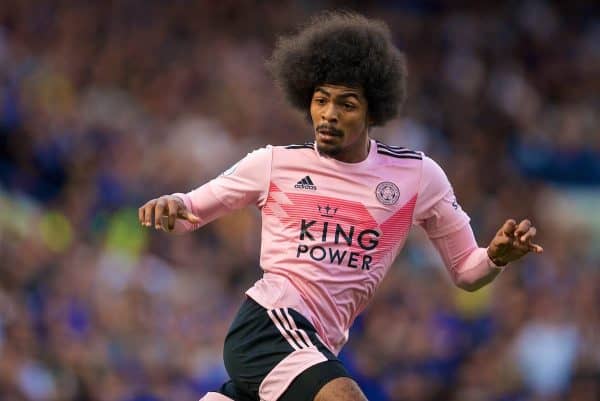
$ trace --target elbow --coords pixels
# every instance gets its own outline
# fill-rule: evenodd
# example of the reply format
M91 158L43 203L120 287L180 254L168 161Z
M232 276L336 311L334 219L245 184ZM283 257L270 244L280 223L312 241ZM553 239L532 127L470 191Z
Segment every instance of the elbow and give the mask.
M451 269L452 277L456 286L468 292L475 292L493 281L495 278L502 270L493 268L489 265L489 259L484 248L479 248L479 251L472 252L467 259L461 264Z
M460 277L455 277L454 282L455 285L459 288L465 291L470 292L474 292L478 290L486 284L476 282Z
M457 284L457 287L463 290L471 293L476 291L482 287L482 286L470 284Z

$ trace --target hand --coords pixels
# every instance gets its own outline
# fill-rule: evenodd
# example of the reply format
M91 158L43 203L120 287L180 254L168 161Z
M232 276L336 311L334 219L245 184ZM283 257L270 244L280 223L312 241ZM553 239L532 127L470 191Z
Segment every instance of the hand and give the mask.
M154 225L157 230L162 229L165 231L173 231L176 219L183 219L189 221L190 223L197 224L201 222L200 218L187 209L182 199L176 196L170 195L166 195L149 201L138 209L138 214L139 220L142 226L151 227L153 218L154 218Z
M529 252L539 253L543 253L543 248L539 245L532 243L532 239L535 237L537 229L526 219L517 224L515 220L510 219L505 222L491 242L487 250L489 258L498 266L502 266L520 258Z

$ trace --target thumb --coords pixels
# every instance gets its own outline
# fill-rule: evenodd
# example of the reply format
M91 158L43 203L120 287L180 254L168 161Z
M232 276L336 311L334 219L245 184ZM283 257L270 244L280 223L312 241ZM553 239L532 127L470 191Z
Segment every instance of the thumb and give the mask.
M529 250L535 253L541 253L545 250L540 245L536 244L530 244L529 246Z
M201 223L201 219L197 216L191 212L185 209L183 209L179 211L178 216L179 218L184 219L190 222L190 223L197 224Z

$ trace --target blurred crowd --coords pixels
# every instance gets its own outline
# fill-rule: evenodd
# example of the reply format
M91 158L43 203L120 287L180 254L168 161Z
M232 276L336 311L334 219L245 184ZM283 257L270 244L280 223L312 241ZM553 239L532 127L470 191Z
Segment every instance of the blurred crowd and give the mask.
M444 167L483 247L506 218L532 218L545 252L511 265L492 285L472 294L453 288L438 256L417 228L368 309L353 325L350 341L340 356L371 401L596 401L600 399L600 192L600 20L593 0L488 2L437 0L415 1L342 1L125 0L103 1L49 0L3 0L0 4L0 401L132 401L195 400L227 379L220 354L225 333L247 289L261 275L258 263L260 236L259 212L248 209L230 215L192 234L177 237L144 229L137 223L137 207L160 194L192 190L259 146L300 143L312 137L304 116L290 109L263 67L279 34L289 33L316 12L342 6L388 22L397 46L406 52L409 68L409 97L401 117L371 134L385 142L425 151Z

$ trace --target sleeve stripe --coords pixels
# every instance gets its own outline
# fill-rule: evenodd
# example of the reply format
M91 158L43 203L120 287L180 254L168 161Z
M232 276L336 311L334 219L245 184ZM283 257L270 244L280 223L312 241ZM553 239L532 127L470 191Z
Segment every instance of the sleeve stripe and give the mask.
M415 152L405 153L400 154L387 151L380 149L379 151L378 149L378 154L381 154L389 156L396 158L402 158L411 159L422 160L422 156L418 153Z
M387 145L379 141L376 141L378 149L378 153L385 154L392 156L396 155L400 156L405 155L421 156L420 153L403 147Z
M408 153L418 153L418 152L408 149L405 148L399 149L390 148L385 146L378 146L378 151L387 151L393 153L403 154Z
M384 143L377 140L376 141L378 147L382 147L391 150L402 150L406 149L409 150L407 148L393 145L388 145Z
M284 147L287 149L306 148L314 148L314 141L307 141L301 144L291 144Z

